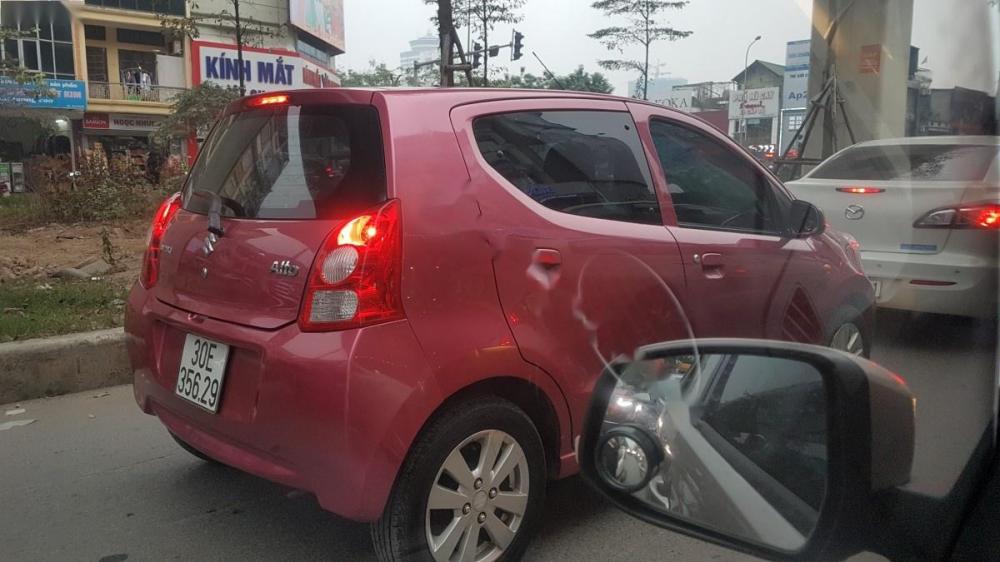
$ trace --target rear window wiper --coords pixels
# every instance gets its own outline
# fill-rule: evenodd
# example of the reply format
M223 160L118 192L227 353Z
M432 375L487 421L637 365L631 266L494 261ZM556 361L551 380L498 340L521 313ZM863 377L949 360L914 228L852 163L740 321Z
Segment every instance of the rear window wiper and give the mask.
M223 198L216 192L205 190L193 190L192 195L208 198L210 200L208 212L207 212L209 224L207 230L211 233L219 237L224 236L224 230L221 224L221 210L223 203Z

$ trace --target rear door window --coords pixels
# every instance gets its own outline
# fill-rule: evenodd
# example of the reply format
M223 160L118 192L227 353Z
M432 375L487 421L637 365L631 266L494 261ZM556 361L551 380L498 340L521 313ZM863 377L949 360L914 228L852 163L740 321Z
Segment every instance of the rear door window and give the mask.
M186 210L206 214L211 201L203 192L215 193L222 197L222 215L239 218L280 219L341 218L386 200L386 179L380 128L376 110L370 107L354 106L289 106L238 112L226 116L219 122L206 142L189 178L184 199Z
M998 150L996 145L914 144L910 145L882 145L851 148L832 157L821 165L811 174L809 178L828 179L886 181L897 180L922 181L980 181L984 179Z
M576 215L644 224L662 224L661 216L641 143L631 116L625 112L593 111L531 111L495 115L478 118L474 124L474 134L481 153L490 166L521 191L548 208Z

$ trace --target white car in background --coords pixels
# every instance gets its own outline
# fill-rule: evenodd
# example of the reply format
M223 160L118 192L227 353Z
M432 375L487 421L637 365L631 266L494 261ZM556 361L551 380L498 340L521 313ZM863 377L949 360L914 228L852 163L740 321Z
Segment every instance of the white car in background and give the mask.
M795 196L820 208L833 228L853 235L860 244L863 268L875 286L878 307L978 317L997 317L998 240L1000 236L1000 136L952 136L899 138L858 143L831 156L804 177L786 184Z

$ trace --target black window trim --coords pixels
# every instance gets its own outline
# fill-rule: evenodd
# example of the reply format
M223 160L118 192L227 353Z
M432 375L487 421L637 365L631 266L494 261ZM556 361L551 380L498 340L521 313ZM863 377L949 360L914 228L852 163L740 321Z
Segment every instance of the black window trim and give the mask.
M743 162L750 166L766 186L768 205L778 218L780 223L784 223L792 198L786 193L775 185L775 179L752 158L744 155ZM785 228L773 231L717 226L683 222L678 218L676 227L698 230L704 230L789 238L790 234ZM661 122L688 130L727 150L732 150L731 147L696 127L689 124L659 115L654 115L649 117L649 129L651 142L653 137L653 127L656 122ZM652 148L664 178L669 181L667 169L662 162L654 144ZM669 205L677 217L672 195L667 188L666 196L670 197Z

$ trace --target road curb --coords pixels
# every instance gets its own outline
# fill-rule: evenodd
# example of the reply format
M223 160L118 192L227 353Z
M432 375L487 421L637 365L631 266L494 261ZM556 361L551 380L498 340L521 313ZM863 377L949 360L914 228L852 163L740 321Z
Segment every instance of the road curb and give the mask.
M104 330L0 344L0 404L83 391L131 382L131 373L125 343L125 335L122 328Z

